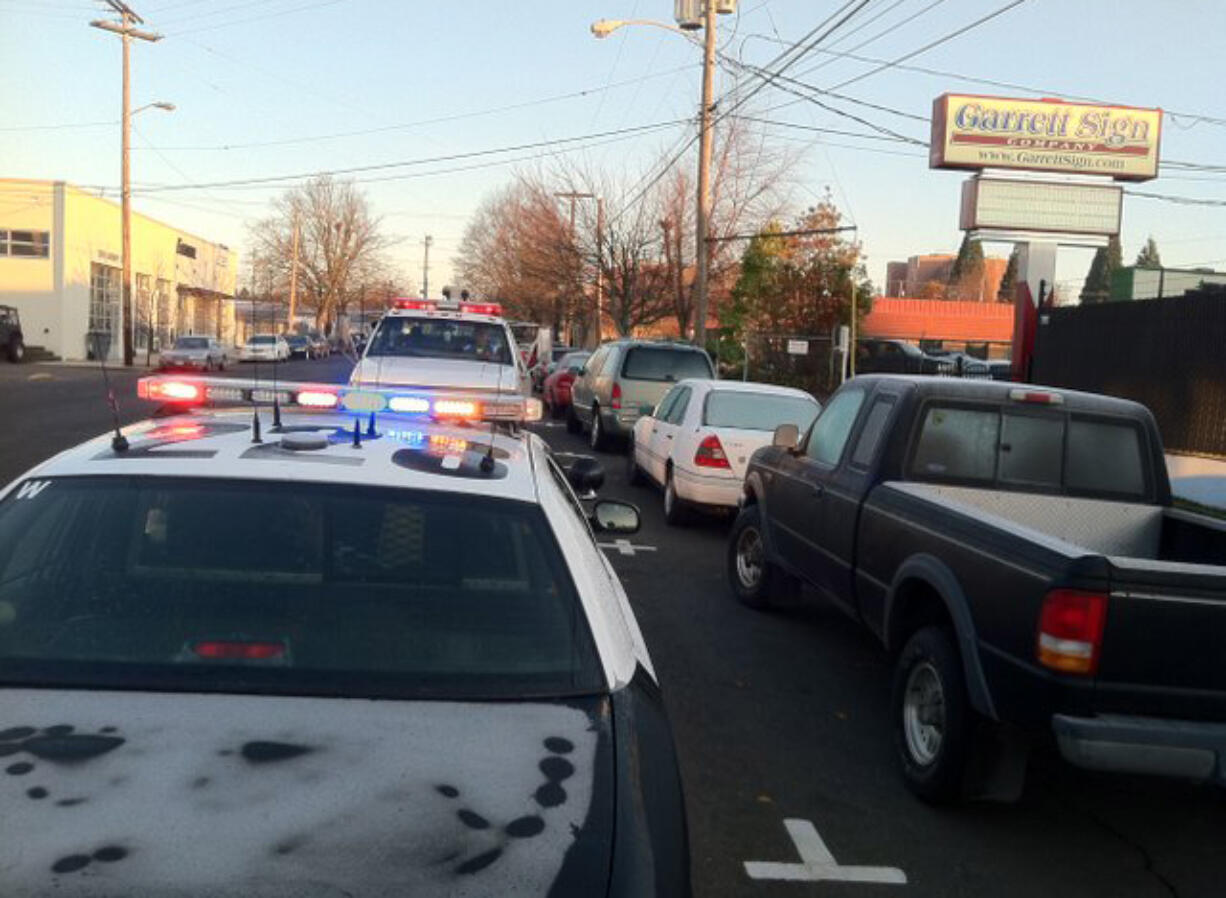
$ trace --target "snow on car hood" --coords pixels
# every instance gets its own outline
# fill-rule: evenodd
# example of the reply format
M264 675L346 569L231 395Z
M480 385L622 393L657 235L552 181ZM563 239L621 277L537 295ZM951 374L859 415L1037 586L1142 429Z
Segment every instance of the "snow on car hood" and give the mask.
M0 696L0 881L5 898L112 896L407 896L546 895L590 814L600 728L586 711L567 705L536 703L494 704L5 689ZM589 871L595 884L607 882L607 868Z
M383 386L399 386L406 385L461 390L518 393L520 389L517 369L513 366L485 362L447 359L432 359L380 356L364 357L355 367L350 377L350 385Z

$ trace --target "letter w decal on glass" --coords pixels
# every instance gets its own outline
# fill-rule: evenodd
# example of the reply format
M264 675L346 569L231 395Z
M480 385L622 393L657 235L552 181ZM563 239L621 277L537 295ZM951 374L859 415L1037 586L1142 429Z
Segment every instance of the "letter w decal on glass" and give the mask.
M50 485L50 481L29 481L19 486L16 495L16 499L31 499L37 497L44 489Z

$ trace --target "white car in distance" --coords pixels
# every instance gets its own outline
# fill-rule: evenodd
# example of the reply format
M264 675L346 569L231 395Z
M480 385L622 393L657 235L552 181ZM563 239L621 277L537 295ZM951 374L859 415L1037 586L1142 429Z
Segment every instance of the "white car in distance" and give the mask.
M287 361L290 356L290 347L284 337L280 335L258 334L249 337L239 350L239 361Z
M631 483L642 483L648 478L663 487L665 519L671 525L683 524L693 507L732 508L737 507L747 465L752 452L770 443L776 426L793 423L803 435L820 411L820 403L801 390L764 383L686 379L678 382L649 414L646 410L636 423L628 460Z

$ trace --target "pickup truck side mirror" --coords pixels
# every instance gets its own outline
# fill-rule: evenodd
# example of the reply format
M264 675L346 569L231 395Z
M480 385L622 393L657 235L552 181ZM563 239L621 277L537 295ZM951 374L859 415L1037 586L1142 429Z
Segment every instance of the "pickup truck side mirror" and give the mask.
M789 423L785 423L777 426L773 433L772 444L773 446L785 449L789 452L793 452L797 449L799 442L799 430L796 424Z

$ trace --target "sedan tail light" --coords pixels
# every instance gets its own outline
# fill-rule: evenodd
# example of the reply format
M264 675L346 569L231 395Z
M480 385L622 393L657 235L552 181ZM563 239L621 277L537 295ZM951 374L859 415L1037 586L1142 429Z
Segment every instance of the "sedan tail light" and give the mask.
M730 465L721 443L717 436L712 434L702 440L695 454L694 461L695 465L700 467L730 469Z
M622 390L619 383L615 382L612 389L611 402L612 409L619 410L622 408Z
M1045 667L1063 673L1090 675L1097 673L1108 603L1108 594L1062 589L1057 589L1046 594L1040 614L1037 642L1037 655L1039 663Z

